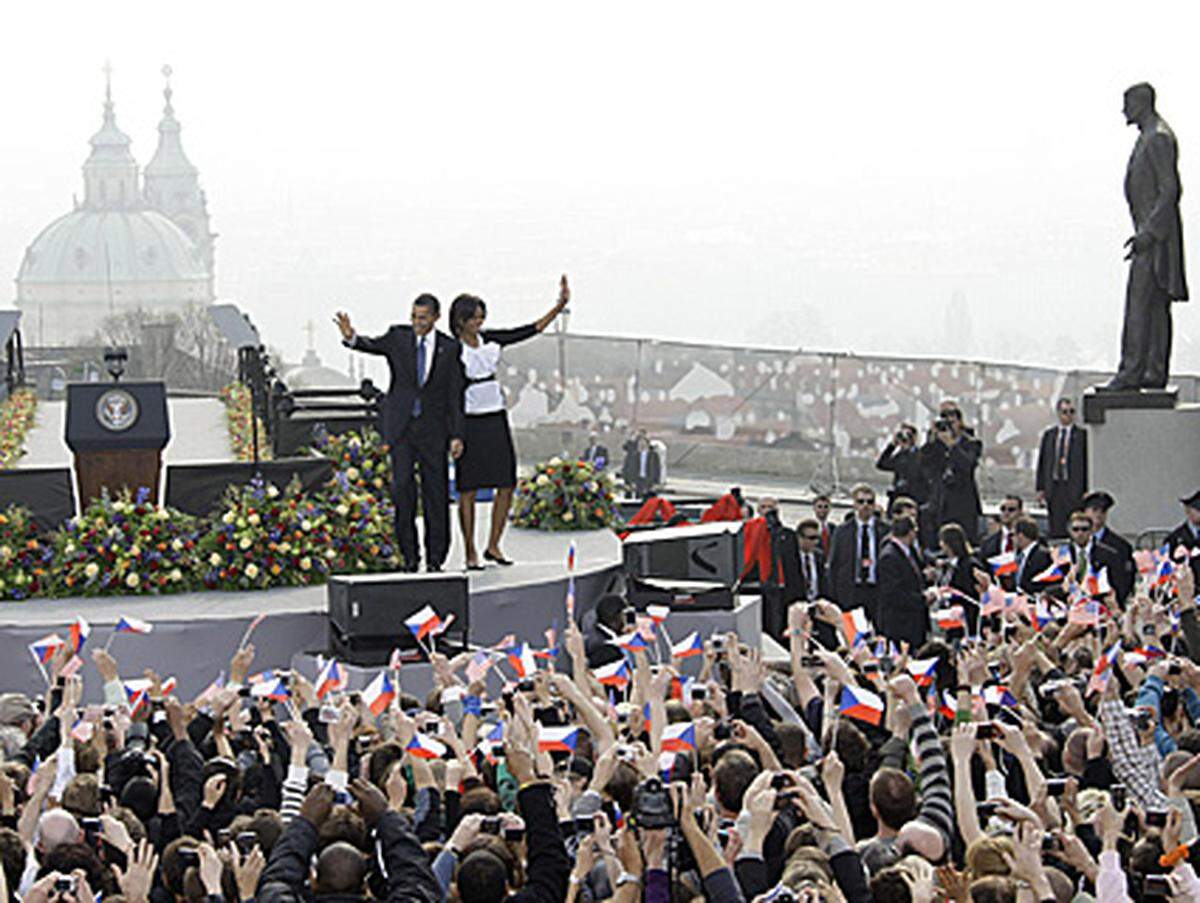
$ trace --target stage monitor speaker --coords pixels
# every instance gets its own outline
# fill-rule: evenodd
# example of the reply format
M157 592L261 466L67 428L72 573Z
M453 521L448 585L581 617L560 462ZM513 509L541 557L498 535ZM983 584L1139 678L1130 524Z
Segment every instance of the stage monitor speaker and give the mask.
M405 625L405 620L429 604L444 623L452 618L451 626L436 639L439 649L455 652L465 649L469 636L468 582L465 575L388 573L368 575L345 575L332 577L327 586L330 651L348 662L361 665L382 665L387 663L391 650L398 647L404 650L416 649L417 643L412 633Z
M734 596L729 587L721 583L702 581L683 581L632 577L629 582L628 595L631 604L641 612L650 604L669 605L674 611L732 611L734 607Z
M623 544L624 568L631 576L681 580L709 581L731 587L737 582L742 570L743 542L741 522L718 522L710 524L664 528L630 535Z

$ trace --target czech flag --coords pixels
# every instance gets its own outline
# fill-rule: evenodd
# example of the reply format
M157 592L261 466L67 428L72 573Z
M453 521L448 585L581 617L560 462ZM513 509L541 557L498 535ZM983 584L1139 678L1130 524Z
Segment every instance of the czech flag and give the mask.
M949 721L954 721L957 715L957 705L955 697L947 690L942 691L940 695L937 693L936 688L931 687L929 698L931 705L931 710L936 709L936 711Z
M153 624L138 618L126 616L122 616L113 631L117 633L124 633L147 634L151 633L153 629Z
M931 615L937 625L941 630L946 631L965 628L965 623L963 619L963 610L962 606L952 606L952 607L933 612Z
M408 753L417 758L429 760L434 760L442 758L446 751L446 746L439 741L420 732L415 732L406 749Z
M537 669L536 661L532 652L528 645L522 642L511 647L506 650L506 656L509 663L519 677L523 679L532 675Z
M1002 685L992 685L984 688L982 694L982 699L986 705L1014 707L1017 705L1017 700L1006 686Z
M704 651L702 639L697 631L693 631L678 643L672 644L671 653L674 658L685 658L703 654Z
M73 622L69 625L69 641L76 655L79 654L90 634L90 624L81 616L77 616Z
M1153 646L1141 647L1124 654L1123 660L1126 665L1143 665L1157 658L1165 657L1165 651Z
M1085 588L1089 595L1094 596L1104 596L1113 590L1108 580L1107 567L1102 567L1097 570L1089 565L1089 569L1084 581Z
M655 625L659 625L663 624L670 614L671 610L670 606L653 604L646 607L646 614L651 618Z
M1056 550L1054 558L1050 566L1032 578L1034 582L1044 583L1061 581L1066 575L1071 563L1070 553L1068 547L1062 546Z
M441 624L441 620L431 606L427 604L417 612L405 620L405 625L419 642L431 634L436 634Z
M630 653L647 649L648 645L645 639L639 631L638 631L618 637L615 642L619 646Z
M1040 632L1046 625L1054 621L1055 617L1051 612L1047 603L1044 599L1039 597L1035 602L1034 608L1030 614L1030 618L1033 628Z
M1104 690L1111 676L1113 667L1121 653L1121 643L1119 639L1115 644L1102 654L1096 664L1086 690L1087 695Z
M1011 574L1015 574L1018 570L1018 562L1015 552L1006 552L999 555L988 558L989 567L997 577Z
M273 677L251 683L251 696L255 698L263 698L283 702L290 698L290 693L283 680L278 677Z
M873 725L878 726L882 721L885 705L883 700L877 695L869 690L856 686L844 686L842 692L839 705L839 713Z
M843 629L846 636L848 645L852 647L856 644L860 637L864 637L873 631L862 607L851 610L842 614L843 624Z
M49 662L57 650L64 645L64 641L56 634L51 634L29 644L29 650L36 661L43 665Z
M939 660L936 656L932 658L910 660L908 664L908 671L918 686L922 687L931 685L935 679Z
M147 703L151 683L150 679L135 679L122 682L131 713L137 713L140 708Z
M331 659L325 662L318 675L315 688L316 694L319 699L323 699L329 693L343 689L348 684L348 675L335 659Z
M662 735L662 751L683 752L695 750L696 746L695 725L691 721L670 723L665 726Z
M557 658L558 653L557 638L557 632L555 626L547 629L544 633L547 643L547 647L542 650L533 651L535 658L552 661Z
M567 556L567 569L570 573L574 571L576 562L576 545L574 541L569 544Z
M562 727L554 727L539 725L538 752L575 752L579 734L579 728L570 726Z
M629 683L630 677L629 670L626 660L622 659L600 667L593 671L595 677L604 686L623 688Z
M379 716L385 711L396 697L396 688L387 670L380 672L374 680L363 690L362 698L374 716Z
M568 585L565 604L566 608L567 617L573 621L574 616L576 593L574 576L572 573L568 579Z
M160 687L162 696L164 697L168 696L174 692L177 686L177 681L174 676L170 676L166 680L162 682Z

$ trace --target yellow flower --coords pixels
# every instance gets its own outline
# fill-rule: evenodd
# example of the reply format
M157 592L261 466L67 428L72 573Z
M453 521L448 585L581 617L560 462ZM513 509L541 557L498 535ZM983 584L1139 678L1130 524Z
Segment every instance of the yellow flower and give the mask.
M308 556L301 558L299 564L302 570L308 571L311 567L311 561Z
M89 579L93 579L99 574L99 566L94 562L89 562L84 569L85 576Z

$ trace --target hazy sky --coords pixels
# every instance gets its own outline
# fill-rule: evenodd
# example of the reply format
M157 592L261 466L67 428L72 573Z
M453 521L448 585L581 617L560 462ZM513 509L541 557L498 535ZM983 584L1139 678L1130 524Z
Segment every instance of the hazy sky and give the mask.
M1135 133L1120 116L1121 92L1132 81L1151 79L1180 142L1185 242L1193 282L1200 293L1200 18L1196 3L730 3L683 2L533 3L159 3L19 4L5 9L6 47L0 58L7 120L0 134L6 214L0 220L0 259L14 277L25 247L81 190L80 168L100 119L104 60L112 59L118 120L143 165L153 153L162 101L160 67L170 62L185 148L201 171L217 233L218 294L249 309L268 341L298 356L308 318L320 325L319 349L330 363L344 364L329 317L342 304L367 332L404 316L415 293L472 291L489 300L494 323L532 320L552 302L558 273L569 272L576 288L571 331L893 353L941 353L1049 363L1103 365L1115 362L1124 285L1121 243L1131 233L1121 183ZM1200 316L1193 305L1176 305L1177 369L1200 370Z

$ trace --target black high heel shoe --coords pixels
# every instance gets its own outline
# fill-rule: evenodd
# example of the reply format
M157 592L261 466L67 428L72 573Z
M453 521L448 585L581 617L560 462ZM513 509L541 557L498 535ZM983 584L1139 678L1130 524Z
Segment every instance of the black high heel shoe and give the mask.
M485 567L481 564L478 563L472 564L468 562L465 565L465 570L470 571L484 571Z
M503 566L512 566L515 562L501 556L494 555L489 551L485 551L483 554L484 559Z

